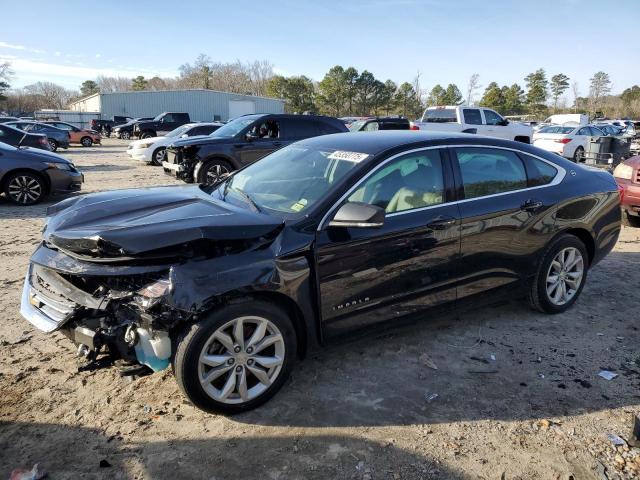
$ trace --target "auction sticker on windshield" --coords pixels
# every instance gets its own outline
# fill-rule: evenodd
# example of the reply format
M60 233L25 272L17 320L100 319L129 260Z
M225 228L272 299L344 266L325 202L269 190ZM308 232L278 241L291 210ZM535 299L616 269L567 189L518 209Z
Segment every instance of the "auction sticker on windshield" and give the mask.
M344 151L335 151L326 158L330 158L328 159L344 160L356 163L359 163L367 158L369 155L364 153Z

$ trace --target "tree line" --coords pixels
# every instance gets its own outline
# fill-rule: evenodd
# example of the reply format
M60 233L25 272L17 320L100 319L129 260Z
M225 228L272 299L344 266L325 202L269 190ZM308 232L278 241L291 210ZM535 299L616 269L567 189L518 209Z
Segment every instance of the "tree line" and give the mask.
M0 64L0 109L16 112L30 112L45 108L63 109L73 100L99 92L187 89L208 89L243 94L284 98L287 112L310 112L338 116L399 115L417 119L426 107L437 105L479 105L494 109L504 115L532 115L538 118L557 112L575 112L606 115L610 117L640 117L640 86L634 85L619 95L611 95L612 84L608 74L599 70L591 77L586 95L581 95L579 85L565 74L558 73L548 77L544 69L540 68L524 77L524 84L501 85L493 80L482 89L479 74L472 74L464 92L455 84L442 85L437 84L430 89L421 89L419 73L412 81L398 84L391 80L383 81L367 70L359 71L353 67L333 66L318 82L304 75L286 76L275 74L273 65L265 60L223 63L215 61L201 53L193 62L179 66L179 76L168 78L138 76L134 78L101 76L84 81L77 90L70 90L51 82L38 82L19 89L11 89L9 83L13 74L8 63ZM571 90L573 100L569 102L566 94Z

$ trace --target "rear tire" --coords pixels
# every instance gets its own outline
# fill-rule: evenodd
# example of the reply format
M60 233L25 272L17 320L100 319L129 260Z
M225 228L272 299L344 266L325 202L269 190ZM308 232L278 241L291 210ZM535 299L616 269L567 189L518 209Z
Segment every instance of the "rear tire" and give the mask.
M230 163L224 160L218 159L205 162L198 172L198 178L196 178L196 182L202 184L209 185L217 183L224 178L225 175L231 173L234 169Z
M634 228L640 228L640 217L631 215L628 212L624 211L622 213L622 223L626 226Z
M84 147L91 147L93 144L93 140L89 137L82 137L81 140L81 145Z
M173 365L176 379L181 390L195 406L207 411L233 414L253 409L264 403L277 393L289 376L296 355L297 341L294 328L288 316L273 304L261 301L245 301L241 303L227 305L211 312L201 321L193 325L179 341Z
M17 172L9 176L4 185L4 192L8 199L15 204L23 206L33 205L40 202L44 197L46 193L46 184L43 178L38 174L34 172Z
M580 146L579 147L578 146L574 152L573 159L574 163L579 163L584 161L584 148Z
M555 314L563 312L570 308L578 298L586 282L588 269L588 255L587 250L583 242L573 235L564 234L553 241L547 248L529 290L529 302L532 308L544 313Z
M156 166L161 166L166 154L166 150L164 147L160 147L153 152L152 157L151 165Z
M48 143L50 147L51 151L56 152L58 148L58 144L56 140L52 139L48 139Z

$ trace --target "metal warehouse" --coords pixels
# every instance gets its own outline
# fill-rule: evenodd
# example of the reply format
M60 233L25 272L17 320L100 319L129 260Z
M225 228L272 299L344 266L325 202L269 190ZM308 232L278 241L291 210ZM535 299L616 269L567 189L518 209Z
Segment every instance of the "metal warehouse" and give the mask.
M70 110L85 112L99 112L102 119L109 119L116 115L134 117L153 117L163 112L188 112L192 121L207 121L220 120L225 121L245 114L256 113L284 113L284 100L272 98L238 94L201 89L195 90L137 91L106 93L97 93L78 100L69 105Z

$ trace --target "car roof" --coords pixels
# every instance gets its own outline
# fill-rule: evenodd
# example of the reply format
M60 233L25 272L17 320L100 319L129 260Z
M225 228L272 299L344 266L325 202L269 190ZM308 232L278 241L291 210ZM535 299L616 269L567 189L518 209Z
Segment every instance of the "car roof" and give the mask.
M349 151L376 155L387 150L414 145L417 147L432 144L440 144L444 145L448 143L500 145L514 142L471 134L444 132L424 132L409 130L390 130L386 131L364 132L354 132L325 135L302 140L298 143L312 148Z

